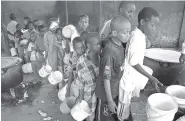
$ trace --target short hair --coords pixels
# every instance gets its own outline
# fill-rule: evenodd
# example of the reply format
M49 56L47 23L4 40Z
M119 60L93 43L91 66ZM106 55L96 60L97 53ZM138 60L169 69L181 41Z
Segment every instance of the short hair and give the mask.
M16 24L16 29L19 25L20 27L20 24Z
M30 20L31 22L31 18L27 17L24 17L25 20Z
M24 34L20 31L22 30L16 30L16 33L15 31L14 36L18 35L20 37Z
M85 14L84 15L80 15L79 17L79 21L83 18L88 18L89 20L89 16Z
M30 24L34 25L32 21L29 21L27 25L29 26L29 24Z
M38 31L42 31L40 30L45 28L45 26L43 25L39 25L38 27Z
M63 28L60 27L56 29L56 33L58 33L58 31L61 31L62 33Z
M83 45L84 42L82 38L80 37L75 37L73 40L73 45L75 45L77 43L82 43Z
M122 1L119 5L119 12L121 7L122 9L125 5L130 4L134 4L134 2L132 1Z
M16 18L14 13L11 13L10 15L10 19L13 20L17 19Z
M148 20L149 19L150 21L152 17L159 17L159 13L154 9L151 7L145 7L139 12L138 17L138 23L140 23L141 19Z
M89 32L85 31L84 31L79 35L85 40L86 37L88 36Z
M85 39L85 44L88 45L86 44L91 44L93 42L91 40L94 38L96 38L100 40L100 35L96 32L93 32L89 33Z

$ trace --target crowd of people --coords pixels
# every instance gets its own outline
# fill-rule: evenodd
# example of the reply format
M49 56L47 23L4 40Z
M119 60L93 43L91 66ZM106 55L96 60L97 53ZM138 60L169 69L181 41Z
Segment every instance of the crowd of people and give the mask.
M85 120L90 121L98 120L101 121L115 121L119 120L124 121L132 121L130 110L131 97L139 95L141 89L138 85L139 80L137 80L136 73L137 72L147 77L154 87L159 92L163 85L159 80L145 71L142 66L147 43L147 36L150 36L156 28L156 26L160 21L158 12L154 9L150 7L145 7L138 13L138 26L135 28L131 28L131 23L130 21L133 17L136 10L136 7L134 3L129 1L120 2L119 9L119 15L106 22L99 33L86 31L89 25L89 17L86 15L80 15L77 26L71 25L66 25L74 32L72 36L68 37L65 34L67 30L66 26L61 28L59 25L60 21L57 19L52 21L48 28L42 24L37 20L31 21L30 17L24 17L25 27L21 28L19 23L16 20L15 14L10 14L11 21L7 27L9 47L17 49L17 54L13 54L12 56L18 56L23 59L24 64L31 63L34 75L38 81L41 78L38 73L38 71L43 65L48 64L51 66L53 71L59 70L63 75L63 83L57 86L59 90L67 84L67 90L66 97L72 96L76 96L76 103L80 102L84 99L89 105L91 115ZM180 59L181 63L185 61L185 54L182 54ZM118 107L118 100L123 100L119 109Z

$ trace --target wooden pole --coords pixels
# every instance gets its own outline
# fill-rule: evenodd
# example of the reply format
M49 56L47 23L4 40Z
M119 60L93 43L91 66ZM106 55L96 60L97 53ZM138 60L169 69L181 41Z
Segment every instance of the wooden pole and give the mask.
M67 0L65 2L65 11L66 21L66 25L68 25L68 9Z

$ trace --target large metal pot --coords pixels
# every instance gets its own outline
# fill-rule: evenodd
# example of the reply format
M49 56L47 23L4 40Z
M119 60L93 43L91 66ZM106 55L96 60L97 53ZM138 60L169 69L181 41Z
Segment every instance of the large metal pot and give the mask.
M172 56L175 57L171 60L168 60L169 58L166 60L165 61L165 56L164 54L161 60L154 58L153 57L155 56L151 55L145 56L144 62L144 66L145 65L149 67L154 71L153 75L161 81L164 85L168 86L176 82L177 82L182 85L184 85L185 83L185 64L180 64L178 61L180 54L180 52L173 50L170 49L169 53L166 53L166 56L175 54L175 52L178 52L177 55ZM161 50L162 51L167 49L161 49L160 47L160 49L156 49L154 53L152 54L160 54ZM176 60L176 63L175 61L171 61L174 60ZM160 50L160 53L159 51L157 50Z
M13 88L19 85L23 80L22 65L22 59L17 57L1 57L1 72L2 70L1 75L1 90L3 91L7 90L11 88Z

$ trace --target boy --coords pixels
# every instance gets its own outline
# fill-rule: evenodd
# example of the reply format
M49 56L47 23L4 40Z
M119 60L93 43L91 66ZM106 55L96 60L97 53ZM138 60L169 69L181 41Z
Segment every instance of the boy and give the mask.
M72 82L75 78L76 65L77 61L79 58L81 56L85 53L86 49L85 44L82 38L80 37L76 37L76 39L75 37L73 41L74 49L75 54L76 52L76 57L74 61L73 60L73 64L72 62L70 67L71 69L67 71L69 71L68 84L66 96L67 98L70 94L70 90Z
M122 72L122 68L124 61L124 49L122 45L122 43L126 43L128 41L131 28L131 24L130 24L129 20L121 16L115 16L111 21L110 26L112 31L111 34L110 38L108 38L107 42L102 50L101 56L100 67L100 73L97 82L96 96L97 95L99 99L98 104L98 112L97 110L98 117L97 117L99 121L108 121L106 120L113 121L117 121L116 111L117 107L118 99L118 94L119 82L121 78Z
M91 33L87 36L86 41L87 50L85 54L84 54L78 59L76 67L77 78L75 78L74 82L74 86L71 86L71 89L76 89L72 87L75 87L79 89L72 92L76 93L75 94L75 97L77 97L76 102L77 103L82 101L83 100L87 102L89 106L91 113L91 115L85 119L87 120L85 121L94 121L95 114L94 114L96 106L96 97L95 92L96 84L96 80L99 73L99 55L101 47L100 40L98 33L93 32L95 33Z
M25 28L23 29L27 30L28 28L28 23L31 22L31 18L27 17L24 17L24 22Z
M23 38L27 39L28 41L30 38L30 33L33 31L36 33L35 27L34 27L32 22L30 22L26 25L28 25L28 31L27 31L23 34Z
M131 21L135 12L136 8L136 7L134 3L130 1L122 1L119 5L119 10L118 10L120 15L130 20ZM109 35L111 30L110 29L110 24L111 20L109 20L109 22L108 20L100 31L101 40L102 39L108 40L106 39Z
M123 97L120 96L119 99L122 102L118 104L122 107L118 111L118 116L120 120L125 120L129 117L130 113L130 105L131 97L138 95L140 91L139 83L141 83L137 78L137 73L139 73L147 77L152 83L155 87L156 90L159 91L159 86L163 86L162 85L156 78L151 75L148 74L142 67L145 53L146 45L146 40L147 36L149 36L154 33L155 28L159 21L159 15L157 11L150 7L145 7L139 12L138 17L138 21L139 25L138 26L131 34L131 36L129 42L127 43L126 54L125 62L124 67L124 72L120 82L120 86L119 95L123 95ZM121 112L119 111L122 110Z
M78 24L77 27L76 27L79 34L79 35L84 31L86 31L89 25L89 17L86 15L81 15L79 18Z

